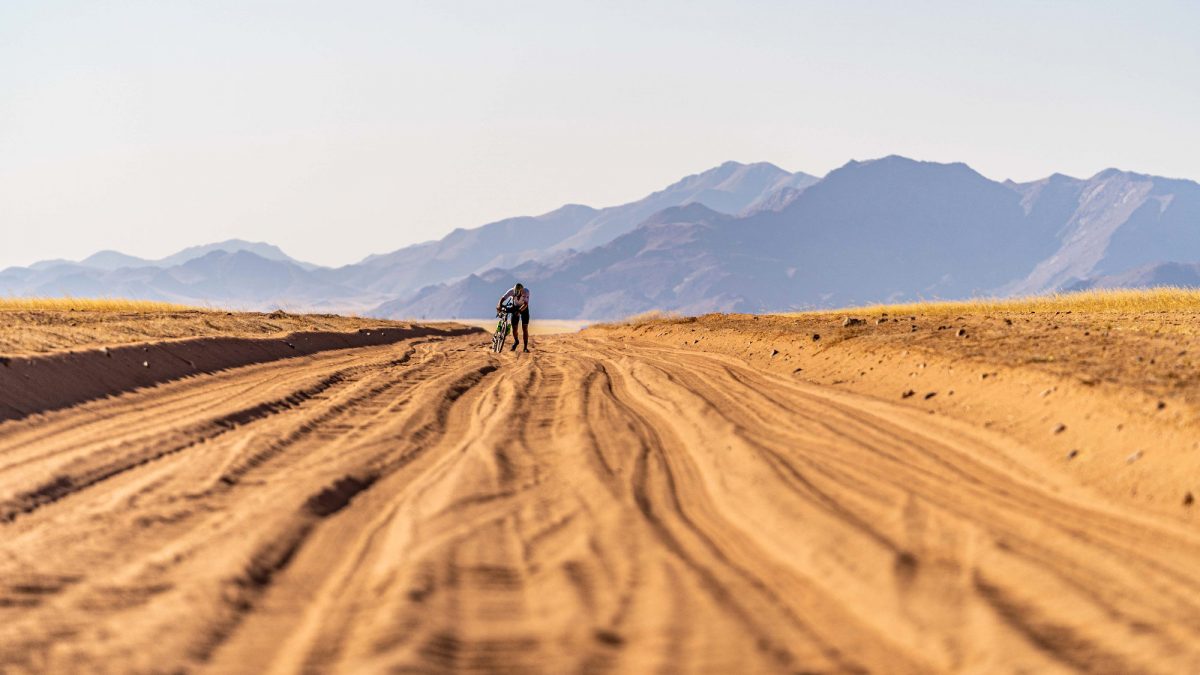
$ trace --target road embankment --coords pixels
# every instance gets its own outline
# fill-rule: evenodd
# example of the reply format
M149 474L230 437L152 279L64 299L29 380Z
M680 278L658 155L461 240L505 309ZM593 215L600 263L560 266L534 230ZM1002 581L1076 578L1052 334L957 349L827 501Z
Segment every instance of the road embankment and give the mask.
M0 356L0 421L16 419L190 376L334 350L384 345L424 337L448 337L480 332L478 328L451 325L433 326L412 325L365 328L352 332L308 331L267 338L206 336L14 357Z
M1195 359L1200 352L1200 338L1189 331L1196 317L1172 313L1136 315L1057 312L1014 312L973 315L818 314L793 316L717 315L593 327L584 332L621 340L650 342L673 348L732 355L758 368L796 380L868 395L998 432L1034 450L1042 471L1065 471L1081 484L1117 500L1189 520L1196 518L1195 500L1200 496L1200 372Z

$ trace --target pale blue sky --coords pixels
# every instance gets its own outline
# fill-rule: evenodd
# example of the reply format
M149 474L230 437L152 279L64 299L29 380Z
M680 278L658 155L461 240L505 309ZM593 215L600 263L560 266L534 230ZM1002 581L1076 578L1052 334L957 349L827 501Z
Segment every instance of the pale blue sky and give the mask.
M820 175L848 161L897 153L921 159L966 162L990 178L1028 180L1058 171L1086 177L1108 166L1200 180L1200 2L751 2L398 2L2 0L0 15L0 267L53 257L79 258L104 247L155 258L187 245L235 237L275 242L297 257L335 265L511 215L542 213L568 201L603 206L627 201L728 159L770 162Z

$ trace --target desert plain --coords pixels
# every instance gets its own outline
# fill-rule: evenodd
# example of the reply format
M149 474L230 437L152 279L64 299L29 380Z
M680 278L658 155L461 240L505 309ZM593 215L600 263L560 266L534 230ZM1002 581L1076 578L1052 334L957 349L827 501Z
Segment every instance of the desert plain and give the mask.
M865 308L794 315L650 317L535 338L533 352L493 354L489 334L471 326L169 308L16 308L0 312L0 672L662 673L1200 672L1200 528L1200 303L1194 293L1075 296L1053 301Z

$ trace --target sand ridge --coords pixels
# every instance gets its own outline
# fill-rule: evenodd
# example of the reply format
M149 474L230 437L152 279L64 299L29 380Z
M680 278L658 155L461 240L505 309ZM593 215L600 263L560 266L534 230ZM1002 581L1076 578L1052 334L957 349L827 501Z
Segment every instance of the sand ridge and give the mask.
M429 326L388 323L350 332L306 331L265 338L251 337L209 336L54 352L14 358L0 356L0 420L15 419L172 380L234 367L298 357L324 351L387 344L429 336L448 336L480 333L479 329L451 324Z

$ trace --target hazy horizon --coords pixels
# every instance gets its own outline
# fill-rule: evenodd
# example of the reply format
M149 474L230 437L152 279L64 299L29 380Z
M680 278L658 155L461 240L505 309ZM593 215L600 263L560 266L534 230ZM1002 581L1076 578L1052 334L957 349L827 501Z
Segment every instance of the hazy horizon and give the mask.
M1200 21L1200 6L1171 3L1013 3L987 8L940 2L902 8L876 3L611 3L601 7L572 3L426 5L361 1L326 7L271 3L11 3L0 6L0 219L7 235L0 268L51 258L80 258L105 248L154 259L191 245L233 238L274 243L299 259L334 266L510 216L540 214L569 202L605 206L627 202L724 161L763 162L820 176L848 162L898 154L925 161L964 162L990 179L1028 181L1059 172L1086 178L1108 167L1193 180L1200 178L1200 136L1192 128L1200 112L1200 48L1191 34Z

